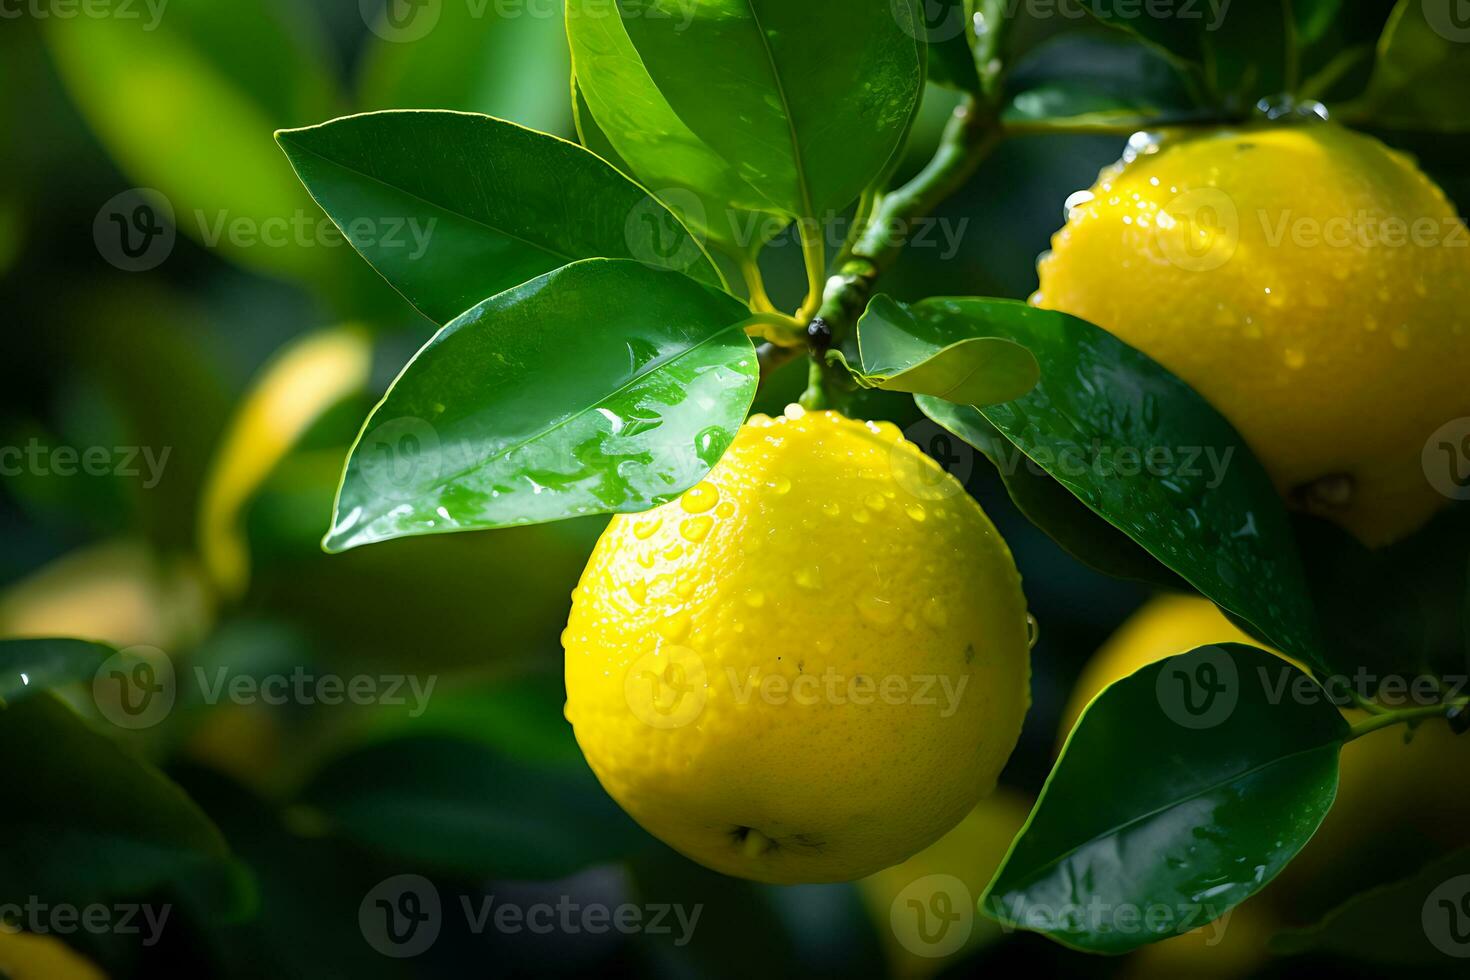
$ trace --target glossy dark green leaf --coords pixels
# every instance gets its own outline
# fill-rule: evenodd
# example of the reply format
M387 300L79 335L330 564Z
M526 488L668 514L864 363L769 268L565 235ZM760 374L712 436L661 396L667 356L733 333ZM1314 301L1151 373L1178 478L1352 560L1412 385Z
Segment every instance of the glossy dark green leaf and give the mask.
M1204 647L1148 666L1109 687L1090 704L1069 737L1029 819L982 900L982 910L1006 924L1043 933L1070 946L1094 952L1119 953L1194 929L1214 920L1267 885L1312 837L1336 797L1339 749L1350 733L1346 721L1307 677L1274 655L1239 643ZM1315 697L1293 696L1305 686Z
M375 852L424 870L479 877L544 880L563 877L590 865L620 859L652 845L652 841L604 792L580 758L573 765L535 766L474 741L434 736L417 736L372 745L335 760L314 778L300 801L323 816L334 831Z
M566 22L578 92L588 105L590 116L640 182L676 212L690 228L727 253L739 258L750 256L779 231L781 222L773 220L773 207L738 174L735 164L718 152L680 119L645 67L616 11L604 0L566 0ZM582 133L588 135L587 121L582 120Z
M623 259L578 262L485 301L442 329L405 369L364 427L349 459L325 547L331 552L396 537L542 522L588 514L642 511L674 498L707 474L728 446L751 405L759 374L754 349L742 326L748 312L737 300L684 276Z
M317 284L335 262L334 250L289 233L273 246L263 243L271 228L289 229L299 215L311 215L311 202L269 141L270 131L330 117L344 109L329 68L321 39L284 5L196 1L135 6L138 17L108 16L47 17L43 22L55 63L69 92L118 165L139 185L158 189L170 202L179 230L253 268ZM230 233L237 222L247 234Z
M1284 507L1268 476L1232 427L1200 395L1152 359L1084 320L1010 300L959 299L967 316L989 335L1008 338L1029 348L1041 366L1041 380L1027 395L1006 403L980 407L987 420L1073 494L1217 604L1258 627L1276 647L1321 667L1321 655L1313 611Z
M0 709L39 691L65 684L82 681L90 682L99 667L115 651L102 644L67 638L46 638L42 639L0 639Z
M1011 498L1021 513L1079 561L1105 574L1174 589L1187 588L1186 584L1133 540L1091 510L1001 434L977 408L919 394L914 400L927 417L981 453L995 466Z
M859 320L857 330L863 384L880 389L930 395L961 404L990 404L1018 398L1034 387L1040 376L1040 367L1029 349L1007 338L991 336L967 316L961 301L929 300L908 307L883 294L875 296Z
M571 68L562 18L531 3L513 7L487 2L456 2L419 5L404 29L375 31L361 57L358 87L358 108L365 111L399 109L436 109L483 113L548 133L568 134L571 121L564 87ZM417 37L431 18L432 27Z
M1379 42L1376 62L1367 90L1360 101L1345 109L1345 115L1355 121L1393 128L1457 131L1470 130L1470 118L1464 110L1464 93L1470 85L1470 21L1458 13L1460 6L1450 0L1399 0Z
M847 206L884 171L917 108L925 73L910 0L627 0L618 6L626 31L652 80L682 122L740 174L774 210L795 217L818 218Z
M276 135L312 195L363 256L399 291L435 322L445 323L490 296L578 260L596 257L631 258L657 267L674 269L715 285L721 280L701 247L665 208L595 155L570 142L486 116L451 112L374 112Z
M161 773L93 730L67 706L49 694L39 694L0 711L0 742L10 757L24 763L24 779L5 780L0 792L0 832L6 844L0 851L0 894L11 896L37 895L47 902L83 905L106 898L144 894L169 884L185 884L209 900L217 913L237 910L249 902L249 892L219 832L191 800Z
M1348 960L1389 966L1441 968L1448 977L1470 954L1470 847L1439 858L1407 878L1354 895L1311 927L1287 931L1272 938L1270 948L1278 954L1325 953Z

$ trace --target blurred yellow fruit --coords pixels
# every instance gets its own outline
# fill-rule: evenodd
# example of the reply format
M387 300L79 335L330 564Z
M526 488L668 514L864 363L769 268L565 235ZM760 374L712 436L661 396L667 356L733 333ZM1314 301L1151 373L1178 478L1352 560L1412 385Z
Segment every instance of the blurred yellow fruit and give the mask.
M1092 190L1069 199L1068 220L1039 265L1040 287L1032 302L1088 319L1156 359L1194 387L1232 422L1292 504L1337 520L1371 546L1390 542L1419 527L1447 498L1428 477L1445 466L1430 438L1459 419L1465 423L1443 438L1452 451L1470 431L1470 391L1461 369L1470 359L1470 239L1443 192L1406 156L1369 137L1326 123L1168 135L1160 141L1133 140L1128 161L1104 170Z
M794 405L780 418L753 417L708 478L680 498L647 513L615 517L597 545L577 589L565 634L567 713L587 760L609 793L645 828L694 860L728 874L781 884L856 879L903 860L943 836L990 790L1018 738L1029 699L1029 627L1019 577L1004 541L962 486L886 423L858 423L831 412L805 413Z
M10 980L105 980L105 974L90 962L54 937L15 931L0 925L0 976Z
M141 542L117 541L77 550L49 564L0 595L0 637L42 637L65 636L107 643L119 647L146 645L172 650L199 640L207 630L212 617L211 601L196 570L186 563L161 559Z
M1211 643L1231 642L1262 646L1228 620L1215 605L1202 598L1180 594L1156 597L1128 619L1089 660L1073 688L1058 735L1058 747L1075 725L1083 710L1105 687L1151 663Z
M1017 793L1002 789L981 802L941 839L907 860L861 880L859 886L885 950L892 976L906 980L920 980L934 975L969 954L1003 937L1001 925L978 912L976 905L1029 814L1031 804Z

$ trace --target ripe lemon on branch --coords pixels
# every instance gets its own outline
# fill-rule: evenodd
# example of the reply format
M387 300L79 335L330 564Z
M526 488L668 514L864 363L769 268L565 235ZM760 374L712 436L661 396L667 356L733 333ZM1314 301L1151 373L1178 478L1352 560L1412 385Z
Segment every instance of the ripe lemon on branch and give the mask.
M610 794L645 828L687 856L723 873L777 883L853 880L903 860L946 833L990 790L1016 743L1029 701L1029 628L1019 577L1005 541L959 483L887 423L859 423L832 412L806 413L793 405L782 418L752 417L708 478L678 499L647 513L614 517L577 586L565 635L567 714L589 764Z
M1416 529L1447 499L1426 477L1426 444L1441 427L1470 414L1470 387L1464 383L1463 365L1470 361L1470 236L1445 195L1408 157L1365 135L1322 123L1135 138L1124 162L1104 170L1094 188L1069 200L1069 217L1039 265L1040 286L1033 303L1089 319L1160 362L1198 390L1234 424L1291 503L1340 522L1371 546L1386 544Z

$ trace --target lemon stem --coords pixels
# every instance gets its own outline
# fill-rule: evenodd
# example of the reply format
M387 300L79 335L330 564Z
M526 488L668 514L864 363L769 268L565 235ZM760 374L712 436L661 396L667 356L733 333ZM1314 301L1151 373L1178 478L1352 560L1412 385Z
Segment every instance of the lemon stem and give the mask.
M1372 732L1395 725L1407 723L1422 719L1447 716L1454 707L1463 707L1470 702L1463 700L1407 709L1386 711L1366 719L1352 726L1349 742Z
M821 320L820 342L812 343L808 390L802 397L802 405L809 408L840 407L856 389L846 371L826 362L826 349L841 346L871 297L878 277L892 266L905 247L904 236L893 231L908 228L914 220L929 215L938 205L963 186L1005 135L994 109L970 96L956 110L946 126L934 156L922 171L902 186L882 196L871 197L871 217L855 228L856 239L842 251L843 260L835 274L827 280L813 322Z

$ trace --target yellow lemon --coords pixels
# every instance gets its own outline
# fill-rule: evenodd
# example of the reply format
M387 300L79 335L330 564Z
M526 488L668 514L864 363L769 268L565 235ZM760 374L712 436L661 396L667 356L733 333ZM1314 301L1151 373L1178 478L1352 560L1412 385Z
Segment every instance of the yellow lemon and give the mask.
M752 417L707 479L677 499L645 514L615 517L599 542L576 589L566 632L566 713L588 762L609 793L645 828L687 856L723 873L777 883L849 881L903 860L948 832L989 790L1017 741L1029 698L1028 618L1016 568L1003 540L964 488L886 423L858 423L831 412L805 413L793 405L782 418Z
M7 926L0 926L0 976L12 980L105 980L105 974L89 961L52 936L34 934L13 930Z
M1470 390L1460 368L1470 359L1470 239L1450 202L1408 157L1367 136L1325 123L1135 138L1124 162L1104 170L1094 188L1068 200L1068 220L1039 264L1040 286L1033 303L1086 318L1157 360L1195 388L1232 422L1293 505L1334 519L1375 547L1414 531L1459 488L1450 471L1470 434Z

